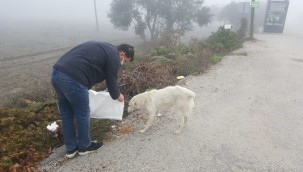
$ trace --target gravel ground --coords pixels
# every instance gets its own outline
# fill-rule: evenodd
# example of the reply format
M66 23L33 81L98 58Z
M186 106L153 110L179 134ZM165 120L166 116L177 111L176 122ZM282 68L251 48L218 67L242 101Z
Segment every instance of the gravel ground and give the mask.
M47 159L41 162L40 171L90 171L129 172L156 171L176 172L201 171L290 171L298 172L303 170L303 95L303 60L302 37L289 35L262 34L256 35L257 41L245 43L244 47L227 56L217 65L211 68L206 74L188 77L182 82L184 86L196 92L195 107L193 112L184 131L178 135L173 133L176 127L176 118L173 112L168 111L158 118L157 125L153 126L144 134L139 133L139 128L142 128L147 117L143 115L132 115L123 121L123 125L133 125L134 132L121 136L114 140L105 142L105 146L97 152L84 156L78 156L71 160L65 160L64 155L64 148L60 148Z

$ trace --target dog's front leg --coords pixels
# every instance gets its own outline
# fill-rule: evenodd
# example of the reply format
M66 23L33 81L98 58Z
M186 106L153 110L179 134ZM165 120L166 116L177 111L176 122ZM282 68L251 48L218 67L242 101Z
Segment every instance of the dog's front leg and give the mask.
M152 112L148 113L149 117L147 122L144 128L145 129L140 130L141 133L143 133L149 128L152 126L156 117L156 113L155 112Z

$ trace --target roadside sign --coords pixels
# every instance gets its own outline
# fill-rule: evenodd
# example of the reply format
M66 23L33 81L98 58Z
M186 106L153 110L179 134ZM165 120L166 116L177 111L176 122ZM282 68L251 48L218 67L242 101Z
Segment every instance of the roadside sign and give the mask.
M259 6L259 2L257 1L252 1L250 5L251 5L252 8L258 8Z
M263 29L264 27L264 32L271 33L283 33L284 28L287 14L289 3L289 1L288 0L282 1L272 0L268 0L267 4L267 8L264 22Z

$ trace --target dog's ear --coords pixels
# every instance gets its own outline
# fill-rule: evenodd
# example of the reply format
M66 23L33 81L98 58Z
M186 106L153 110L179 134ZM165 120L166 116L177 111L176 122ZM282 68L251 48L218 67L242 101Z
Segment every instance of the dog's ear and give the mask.
M139 108L138 107L138 104L136 98L134 97L130 100L129 105L130 106L135 109Z

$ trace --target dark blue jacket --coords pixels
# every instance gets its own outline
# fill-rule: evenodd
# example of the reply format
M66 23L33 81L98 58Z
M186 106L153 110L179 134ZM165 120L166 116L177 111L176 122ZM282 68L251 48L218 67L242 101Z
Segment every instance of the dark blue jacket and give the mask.
M88 88L89 89L97 83L101 82L105 80L110 94L113 99L117 99L120 93L120 89L117 82L118 76L118 72L120 68L120 60L117 47L112 45L108 43L94 41L90 41L81 44L75 47L66 53L55 63L53 67L64 73Z

